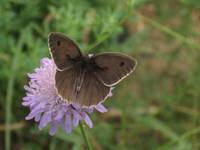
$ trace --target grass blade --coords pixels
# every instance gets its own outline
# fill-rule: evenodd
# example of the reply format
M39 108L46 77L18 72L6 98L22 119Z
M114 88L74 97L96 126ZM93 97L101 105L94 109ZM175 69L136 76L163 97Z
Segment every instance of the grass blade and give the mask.
M12 102L13 94L13 90L15 79L16 72L17 70L17 66L18 62L17 64L20 55L21 49L19 45L16 49L15 47L13 59L11 67L10 74L8 81L7 90L6 98L5 111L5 127L6 125L5 132L5 150L10 150L11 148L11 126L12 110Z

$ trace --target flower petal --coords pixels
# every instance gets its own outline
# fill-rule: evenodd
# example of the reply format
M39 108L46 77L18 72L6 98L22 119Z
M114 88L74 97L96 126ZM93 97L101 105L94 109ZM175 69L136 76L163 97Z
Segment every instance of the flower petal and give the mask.
M93 124L89 116L85 113L84 114L84 119L87 125L91 128L93 127Z
M75 111L73 111L73 122L72 120L73 124L74 127L78 126L79 122L79 121L81 117L79 113Z
M101 104L98 104L98 106L97 104L95 108L97 108L95 109L102 113L107 112L107 109Z
M50 129L49 134L52 136L56 133L57 129L59 123L55 121L54 122L53 121Z
M37 122L39 121L41 117L41 113L40 113L36 115L34 120Z
M39 129L41 129L45 127L52 119L51 118L51 112L45 112L42 116L40 120L39 127Z
M72 129L72 124L71 115L67 114L65 120L64 126L65 130L67 133L71 133Z

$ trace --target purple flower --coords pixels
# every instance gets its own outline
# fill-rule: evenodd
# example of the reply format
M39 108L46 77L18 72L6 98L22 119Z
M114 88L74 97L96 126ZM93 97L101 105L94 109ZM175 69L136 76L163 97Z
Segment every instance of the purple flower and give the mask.
M57 93L55 87L55 79L56 67L52 59L47 58L43 58L41 61L40 67L35 69L35 72L27 75L31 78L29 84L24 87L26 91L26 95L23 99L22 105L26 106L30 108L30 112L26 118L26 120L34 119L35 121L39 123L39 129L43 129L45 127L49 124L52 124L49 132L50 136L55 134L59 125L64 128L67 133L70 133L74 127L78 125L80 120L84 120L87 125L92 129L93 124L88 114L93 112L95 108L99 112L103 113L108 110L100 103L94 107L83 108L80 106L73 104L69 104L62 99ZM112 87L108 96L112 96L111 91Z

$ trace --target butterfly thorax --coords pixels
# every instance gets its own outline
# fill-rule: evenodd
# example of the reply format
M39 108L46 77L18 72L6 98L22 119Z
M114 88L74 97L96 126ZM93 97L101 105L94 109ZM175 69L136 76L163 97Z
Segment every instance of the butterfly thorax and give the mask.
M88 72L93 71L94 71L99 68L95 63L92 58L92 57L88 55L85 55L79 58L79 59L75 61L75 66L81 68L79 69L84 70Z

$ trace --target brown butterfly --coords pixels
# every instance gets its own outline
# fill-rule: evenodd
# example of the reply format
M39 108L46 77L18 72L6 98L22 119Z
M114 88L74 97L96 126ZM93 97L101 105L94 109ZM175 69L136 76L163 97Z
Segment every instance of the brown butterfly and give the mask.
M118 83L132 72L133 72L137 64L136 60L126 55L119 53L103 53L96 55L82 55L82 54L78 46L70 39L61 33L53 32L48 35L49 37L48 42L51 55L57 67L55 78L56 87L58 94L68 102L78 104L82 106L87 106L87 107L95 105L105 100L110 92L110 88Z

